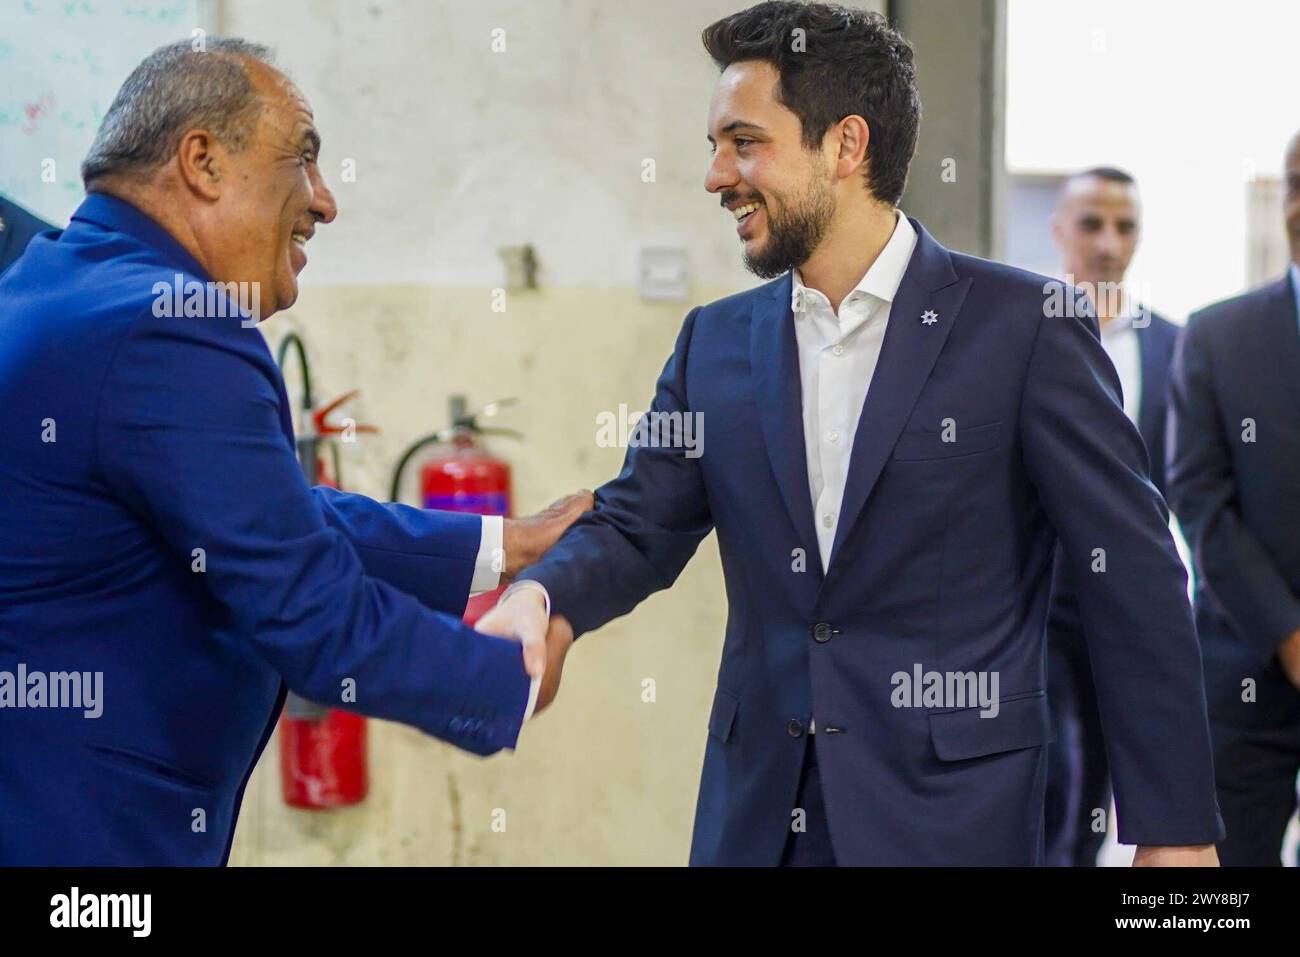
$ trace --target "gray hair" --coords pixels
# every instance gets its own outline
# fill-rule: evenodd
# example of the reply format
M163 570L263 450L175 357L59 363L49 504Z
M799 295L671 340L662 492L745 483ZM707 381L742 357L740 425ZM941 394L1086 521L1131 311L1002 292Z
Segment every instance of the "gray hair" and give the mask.
M197 41L185 40L162 46L147 56L127 77L108 110L81 167L82 181L88 190L96 179L112 175L138 175L161 166L174 152L186 130L204 128L235 151L243 148L252 134L261 109L256 91L240 57L245 57L272 65L273 55L268 47L237 38L205 38L196 51Z

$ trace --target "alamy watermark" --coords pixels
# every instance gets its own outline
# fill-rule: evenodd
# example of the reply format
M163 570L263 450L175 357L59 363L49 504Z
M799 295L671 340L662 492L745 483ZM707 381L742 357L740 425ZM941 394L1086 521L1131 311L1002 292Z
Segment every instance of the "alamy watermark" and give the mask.
M1134 328L1144 328L1150 324L1150 314L1140 303L1151 301L1151 290L1148 284L1129 282L1100 282L1076 281L1072 274L1068 274L1061 280L1051 280L1043 285L1044 305L1044 318L1075 318L1100 315L1130 320Z
M79 886L73 886L67 894L56 894L50 898L51 911L49 921L52 928L115 928L130 929L134 937L149 937L151 932L151 913L152 895L148 893L81 893Z
M629 412L625 404L620 404L617 412L603 411L596 415L596 443L598 447L655 448L683 449L686 458L699 458L703 452L704 432L702 412L668 411Z
M156 282L151 290L154 295L152 310L154 316L160 318L239 318L242 328L252 328L261 321L260 282L201 282L192 279L187 281L182 273L175 273L171 283L163 281Z
M0 708L33 708L82 709L86 718L97 719L103 714L103 672L59 671L55 672L29 671L24 663L18 663L16 673L0 670Z
M960 709L979 706L981 718L996 717L999 712L999 673L995 671L941 672L924 670L921 664L915 663L911 672L897 671L891 677L891 704L897 708L943 708Z

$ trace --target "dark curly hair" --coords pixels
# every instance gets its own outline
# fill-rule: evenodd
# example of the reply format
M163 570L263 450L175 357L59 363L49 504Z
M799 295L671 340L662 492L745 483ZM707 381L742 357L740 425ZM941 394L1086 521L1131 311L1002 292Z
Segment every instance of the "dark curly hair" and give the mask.
M701 41L721 71L736 62L756 60L771 63L779 73L777 99L800 118L803 144L810 150L818 148L829 126L849 115L862 115L870 129L866 185L876 199L895 206L903 194L909 165L915 151L921 114L912 48L881 14L829 4L771 0L724 18L704 28Z

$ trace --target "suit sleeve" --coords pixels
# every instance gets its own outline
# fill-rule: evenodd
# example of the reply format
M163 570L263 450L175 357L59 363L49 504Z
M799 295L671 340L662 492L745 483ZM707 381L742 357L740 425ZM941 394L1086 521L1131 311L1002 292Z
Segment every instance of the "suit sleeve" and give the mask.
M553 611L570 619L576 637L628 612L653 592L670 587L713 526L698 457L689 456L683 442L661 442L659 447L629 447L621 474L596 490L594 508L575 522L539 563L524 571L520 578L538 581L550 592ZM660 421L671 423L691 414L687 398L686 366L697 308L687 316L672 355L662 371L648 415L660 415Z
M1211 352L1205 340L1205 325L1193 316L1177 347L1170 382L1168 486L1170 501L1191 546L1197 575L1233 627L1234 632L1269 657L1292 632L1300 628L1300 603L1259 542L1243 524L1236 510L1237 492L1228 437L1216 397Z
M485 755L515 745L530 685L518 643L478 634L453 617L427 609L417 599L370 575L347 537L325 520L282 431L277 372L260 334L215 319L146 317L136 322L111 361L101 393L96 431L96 467L110 494L124 502L169 545L178 562L220 610L224 630L251 646L301 697L408 724L469 751ZM343 505L352 526L395 521ZM355 703L340 702L343 688L355 690ZM205 568L192 572L200 548Z
M351 543L367 575L415 597L431 609L459 616L466 607L475 570L482 530L482 516L416 508L396 503L381 503L368 497L321 486L311 488L326 524L338 531Z
M1186 594L1186 574L1170 533L1164 501L1149 480L1142 437L1123 413L1118 376L1085 318L1041 318L1027 373L1021 407L1021 442L1026 467L1060 542L1064 560L1077 595L1093 671L1106 750L1114 782L1119 840L1124 843L1162 846L1207 844L1224 836L1217 806L1199 647Z

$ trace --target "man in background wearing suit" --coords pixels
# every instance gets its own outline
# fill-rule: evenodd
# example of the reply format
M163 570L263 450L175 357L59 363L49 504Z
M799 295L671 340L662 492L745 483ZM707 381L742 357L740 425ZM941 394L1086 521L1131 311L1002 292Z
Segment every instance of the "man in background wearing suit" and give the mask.
M500 607L554 603L553 632L580 634L597 628L674 582L705 535L717 531L730 610L696 810L690 862L704 865L1035 864L1043 860L1044 748L1051 734L1044 682L1044 636L1053 554L1059 536L1086 621L1116 785L1120 839L1138 845L1137 864L1212 864L1221 826L1216 810L1200 663L1182 566L1168 528L1164 502L1148 479L1143 441L1121 408L1117 375L1099 342L1090 309L1059 282L947 250L898 209L921 118L911 46L878 14L821 4L773 1L706 27L703 44L721 71L707 118L714 155L704 185L734 220L748 268L772 282L690 311L647 414L661 439L631 443L622 473L597 491L595 511L578 520Z
M1197 621L1203 651L1219 798L1228 833L1218 852L1229 865L1278 865L1285 828L1296 807L1296 780L1300 765L1300 307L1300 136L1295 135L1285 153L1283 210L1292 261L1285 275L1263 287L1193 313L1177 349L1171 380L1169 498L1193 550Z
M0 275L2 275L22 253L31 239L41 232L53 229L52 225L40 219L20 206L4 195L0 193Z
M1100 326L1101 343L1120 378L1124 412L1138 427L1147 451L1151 480L1163 495L1167 373L1179 328L1131 297L1123 284L1139 239L1141 214L1136 183L1128 173L1111 167L1097 167L1075 174L1064 182L1051 221L1052 236L1061 255L1066 281L1079 286L1091 297ZM1045 833L1047 864L1057 866L1094 866L1105 837L1110 790L1098 703L1077 595L1058 549L1048 625L1048 697L1057 739L1049 748Z

